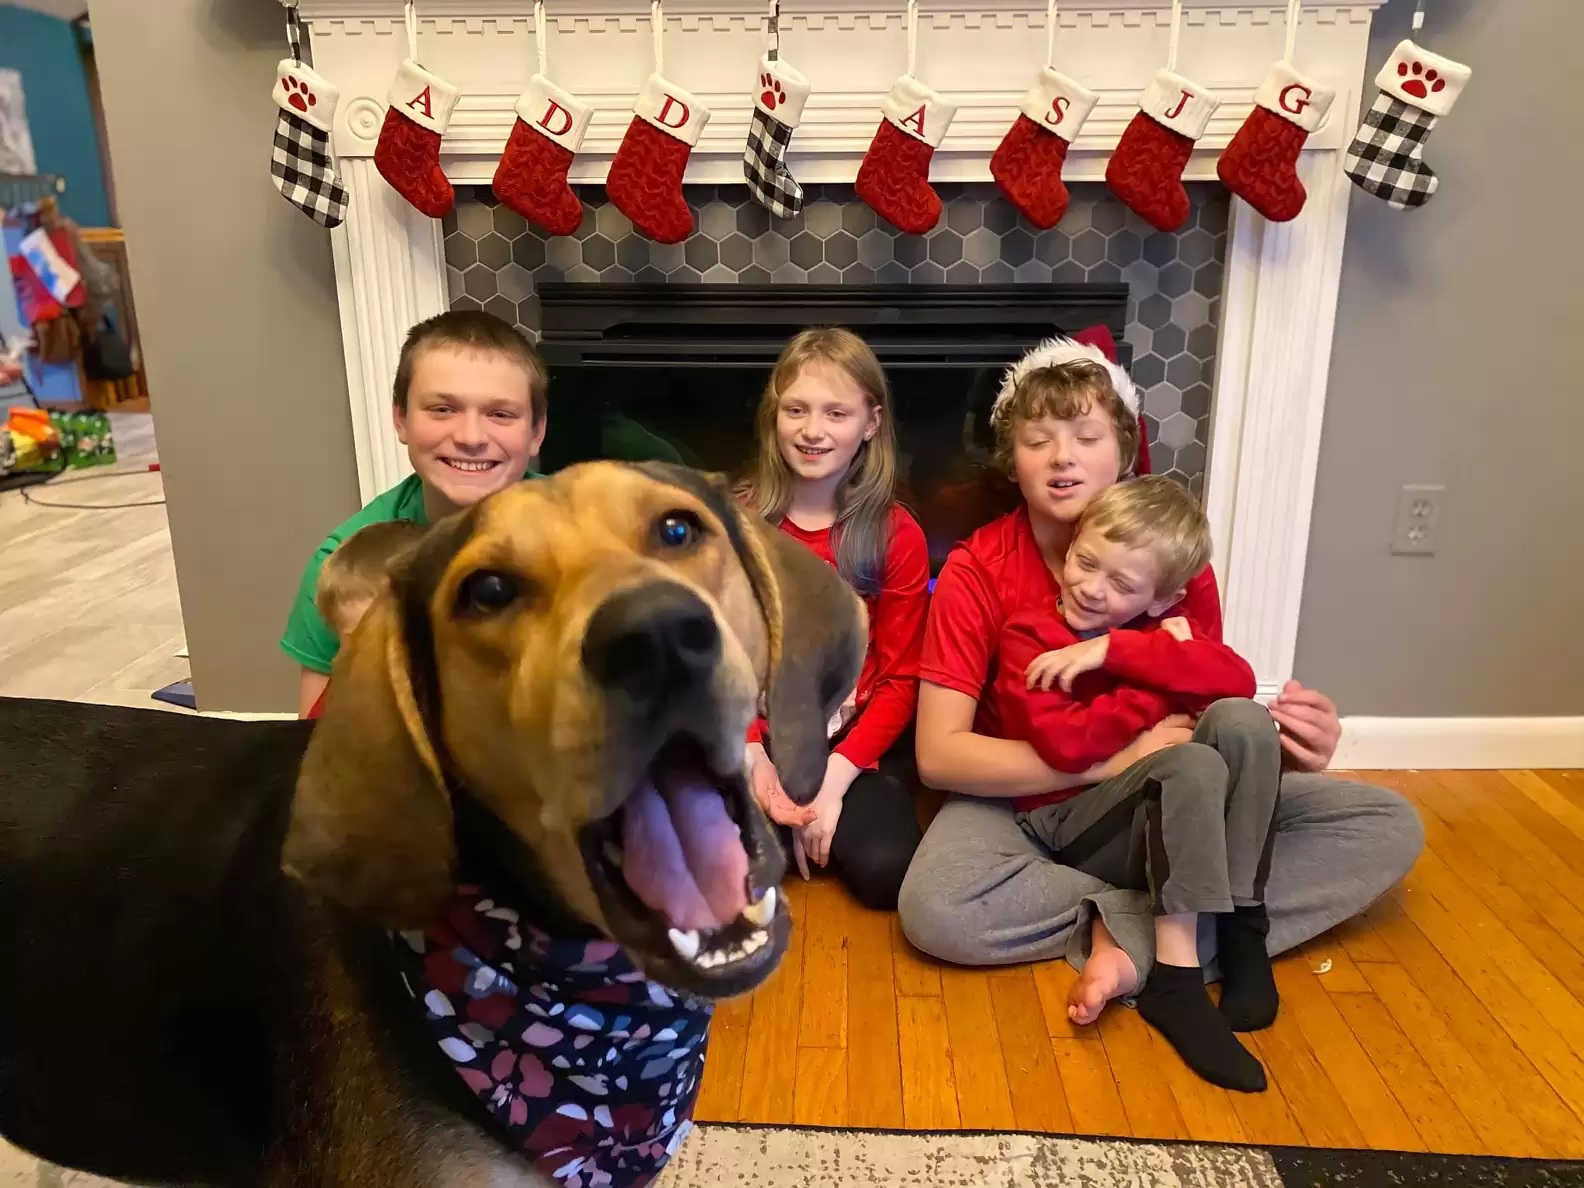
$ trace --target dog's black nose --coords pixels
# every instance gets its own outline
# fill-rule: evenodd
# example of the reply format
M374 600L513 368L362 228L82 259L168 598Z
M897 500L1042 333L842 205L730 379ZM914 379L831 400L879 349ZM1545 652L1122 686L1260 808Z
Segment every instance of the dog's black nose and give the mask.
M599 607L589 621L582 647L583 664L594 680L606 690L625 694L640 706L649 707L708 678L720 656L721 643L717 621L707 605L692 590L673 582L656 582L616 594Z

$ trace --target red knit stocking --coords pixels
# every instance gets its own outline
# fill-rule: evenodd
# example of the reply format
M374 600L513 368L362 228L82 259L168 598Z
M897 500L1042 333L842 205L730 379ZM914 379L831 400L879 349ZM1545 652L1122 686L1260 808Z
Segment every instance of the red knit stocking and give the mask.
M1306 202L1306 193L1297 173L1298 157L1309 135L1322 124L1336 93L1311 80L1284 61L1276 63L1254 96L1256 105L1218 162L1217 175L1227 187L1270 221L1285 222L1297 217Z
M910 75L904 75L892 86L883 104L883 119L862 162L855 182L858 195L875 211L905 233L922 234L933 228L941 216L942 202L927 180L931 160L955 113L956 106Z
M634 107L634 116L609 170L606 187L612 202L648 237L662 243L678 243L694 231L694 220L682 193L683 176L689 157L712 113L698 99L655 73L650 75Z
M1048 66L1042 70L1021 101L1020 114L991 159L991 171L1000 189L1034 226L1044 230L1056 226L1069 205L1069 194L1061 176L1068 149L1097 102L1096 94Z
M1109 187L1123 202L1160 231L1176 231L1186 220L1190 206L1181 178L1197 141L1220 102L1204 89L1167 68L1158 73L1139 99L1140 112L1129 123L1107 168L1106 179Z
M460 97L460 90L427 71L410 58L402 63L388 93L389 106L373 157L378 170L391 186L419 211L432 218L442 218L454 205L454 191L440 164L440 143Z
M583 205L567 184L567 173L589 125L591 108L537 73L516 105L517 120L493 181L493 190L499 199L529 221L558 236L574 233L582 221Z

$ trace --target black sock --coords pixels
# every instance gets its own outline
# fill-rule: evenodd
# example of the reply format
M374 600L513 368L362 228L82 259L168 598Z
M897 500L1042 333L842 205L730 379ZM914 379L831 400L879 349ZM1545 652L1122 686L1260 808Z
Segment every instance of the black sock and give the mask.
M1236 907L1233 912L1217 916L1219 962L1224 982L1220 1011L1235 1032L1255 1031L1269 1027L1276 1017L1280 1001L1267 948L1269 924L1265 906Z
M1214 1085L1245 1092L1260 1092L1267 1087L1265 1072L1259 1061L1243 1047L1206 992L1202 968L1156 964L1136 1001L1140 1014L1166 1038L1194 1072Z

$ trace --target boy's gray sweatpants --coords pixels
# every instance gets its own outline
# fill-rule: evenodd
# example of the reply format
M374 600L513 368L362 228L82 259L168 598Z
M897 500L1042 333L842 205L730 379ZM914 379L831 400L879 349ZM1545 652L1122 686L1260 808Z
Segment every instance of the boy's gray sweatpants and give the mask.
M1113 778L1083 789L1076 796L1017 815L1018 824L1058 862L1120 888L1146 891L1151 914L1222 913L1263 902L1281 774L1281 751L1278 731L1267 710L1254 700L1228 699L1213 703L1200 718L1191 741L1156 751Z
M930 826L904 880L898 907L904 933L916 947L941 959L973 967L1067 958L1080 969L1087 957L1093 913L1098 912L1145 980L1153 964L1154 926L1145 892L1116 889L1105 881L1058 863L1019 827L1010 802L958 796L947 802ZM1323 775L1288 772L1282 778L1265 900L1270 921L1269 948L1274 955L1314 937L1365 909L1406 874L1424 847L1423 827L1413 807L1393 791ZM1214 920L1201 919L1200 952L1208 965L1215 950Z

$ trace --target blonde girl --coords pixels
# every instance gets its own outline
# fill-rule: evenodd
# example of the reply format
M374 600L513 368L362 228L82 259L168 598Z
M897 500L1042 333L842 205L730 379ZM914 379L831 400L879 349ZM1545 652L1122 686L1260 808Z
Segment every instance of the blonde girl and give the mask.
M836 327L801 331L783 350L765 391L757 416L757 454L738 492L746 504L835 567L866 601L870 626L869 647L853 699L832 722L832 745L822 786L809 811L791 807L758 731L750 745L751 781L760 800L780 823L791 827L794 854L806 876L807 861L831 867L860 901L875 909L891 910L921 833L905 778L912 746L902 739L911 725L917 701L917 674L928 600L928 550L918 522L895 501L896 444L888 384L874 352L855 333Z

